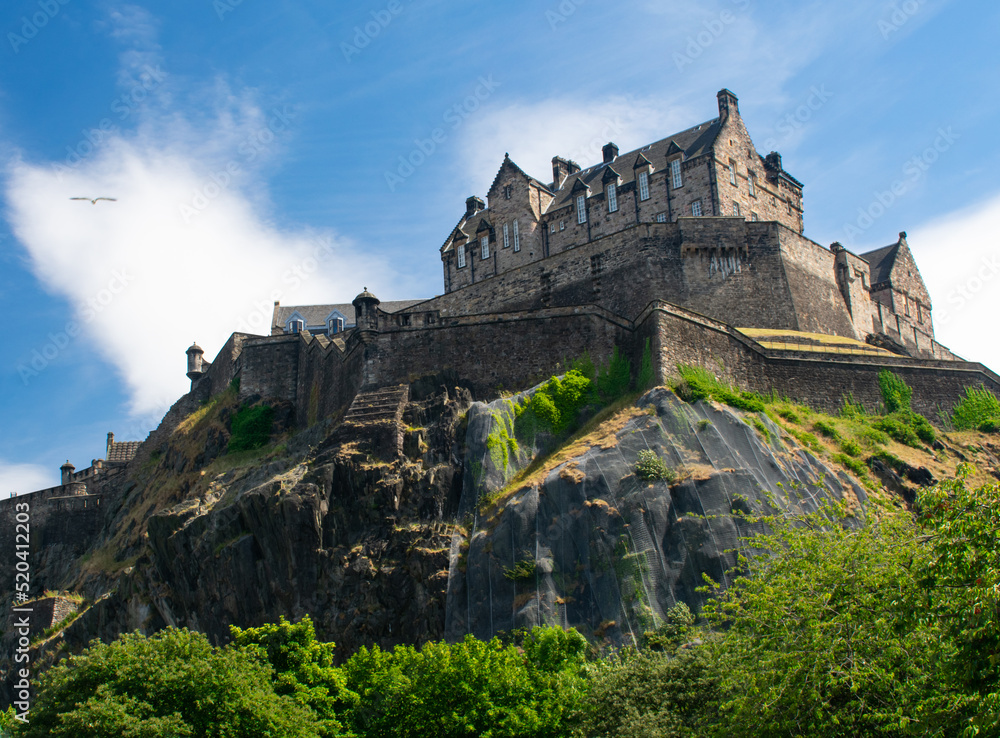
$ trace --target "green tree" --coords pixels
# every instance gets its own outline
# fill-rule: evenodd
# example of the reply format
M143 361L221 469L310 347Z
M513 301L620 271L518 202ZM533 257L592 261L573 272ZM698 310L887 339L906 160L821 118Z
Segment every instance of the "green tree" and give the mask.
M574 631L563 633L560 628L535 629L529 634L522 649L494 638L486 643L469 636L457 644L427 643L419 650L409 646L398 646L391 652L362 648L343 666L348 688L359 695L359 703L347 714L352 728L360 735L372 737L395 736L439 738L484 736L488 738L566 736L565 716L583 696L582 668L586 641Z
M316 641L315 627L308 615L294 625L281 616L278 623L244 629L230 625L233 646L256 656L272 668L274 690L279 695L286 695L314 712L320 720L320 736L339 736L346 735L335 713L354 705L358 696L346 690L344 674L334 665L335 643Z
M42 675L28 725L18 728L17 736L68 738L175 738L181 735L214 738L313 738L320 735L312 713L289 698L275 694L269 668L252 655L235 648L213 648L204 635L184 629L168 628L148 638L139 634L127 634L107 645L94 640L87 650L52 667Z
M754 536L746 543L761 555L741 563L752 568L752 576L739 577L704 610L721 635L710 643L722 690L719 735L737 736L862 735L939 735L953 719L938 699L940 683L952 653L944 633L934 620L913 620L912 610L922 597L919 575L926 563L927 551L919 545L913 520L899 514L859 526L830 515L815 514L796 521L776 516L760 519L772 532Z

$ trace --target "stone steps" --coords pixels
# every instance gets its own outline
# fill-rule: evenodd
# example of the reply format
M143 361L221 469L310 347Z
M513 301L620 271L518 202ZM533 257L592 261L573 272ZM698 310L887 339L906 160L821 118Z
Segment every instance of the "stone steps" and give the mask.
M398 385L398 386L358 393L344 418L344 422L349 422L361 424L375 421L386 420L401 421L403 410L409 398L409 385Z

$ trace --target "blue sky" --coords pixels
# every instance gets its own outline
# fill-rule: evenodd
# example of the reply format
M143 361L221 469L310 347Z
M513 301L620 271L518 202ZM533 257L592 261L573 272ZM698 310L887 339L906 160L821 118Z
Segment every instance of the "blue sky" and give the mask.
M1000 369L992 322L998 312L1000 199L998 5L944 0L792 2L752 0L600 2L593 0L494 3L397 0L336 4L311 0L206 0L125 4L84 0L8 0L0 14L0 305L7 316L0 351L0 492L24 492L58 482L58 466L68 457L79 469L103 454L107 430L121 439L142 439L186 388L184 349L196 339L211 358L234 329L265 331L274 298L286 304L348 301L366 285L382 299L430 297L443 289L438 249L471 194L484 195L505 153L544 181L554 154L594 164L608 139L628 150L717 116L715 92L732 89L759 151L781 151L785 168L805 184L805 235L825 245L838 240L857 253L890 243L904 229L931 291L938 339L965 357ZM118 202L71 202L73 196L116 197Z

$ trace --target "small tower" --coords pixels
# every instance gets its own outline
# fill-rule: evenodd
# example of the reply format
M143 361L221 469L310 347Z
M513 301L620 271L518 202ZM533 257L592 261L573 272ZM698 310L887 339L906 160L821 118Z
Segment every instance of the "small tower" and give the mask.
M66 485L72 482L73 473L75 472L75 466L67 460L65 464L61 466L61 484Z
M717 93L719 112L722 123L732 114L739 115L738 104L738 99L734 93L727 89L722 89Z
M186 350L187 358L187 377L193 381L201 377L205 371L203 359L204 351L195 342ZM109 434L109 445L113 438L113 434Z
M355 308L356 318L356 326L359 332L373 332L378 331L378 322L377 307L380 303L379 299L365 288L363 292L354 299L352 303Z

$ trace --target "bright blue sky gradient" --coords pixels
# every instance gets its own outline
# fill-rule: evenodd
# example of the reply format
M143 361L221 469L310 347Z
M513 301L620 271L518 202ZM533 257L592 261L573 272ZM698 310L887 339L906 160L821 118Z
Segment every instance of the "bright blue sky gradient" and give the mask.
M53 484L66 457L81 468L103 453L105 433L141 440L186 388L184 349L196 339L212 358L230 332L269 318L270 303L347 302L366 285L384 300L433 296L443 289L438 249L472 193L483 197L506 151L526 171L548 181L553 154L593 164L608 139L628 150L717 116L716 91L732 89L759 151L779 150L787 170L805 184L805 235L825 245L837 240L858 252L890 243L905 229L932 294L938 339L966 357L1000 368L1000 348L982 337L998 311L996 222L1000 218L998 54L996 40L1000 9L994 3L935 0L814 2L704 1L447 3L440 0L395 0L336 5L306 0L113 3L82 0L9 0L0 14L0 193L0 307L7 316L0 354L4 422L0 426L0 494ZM114 204L69 201L83 195L118 197ZM420 166L400 169L400 160L422 149Z

